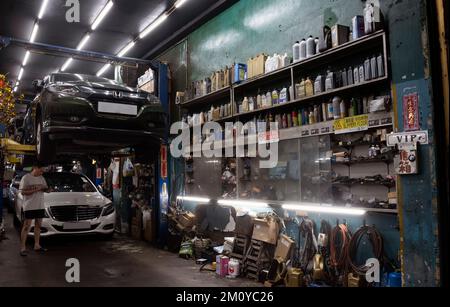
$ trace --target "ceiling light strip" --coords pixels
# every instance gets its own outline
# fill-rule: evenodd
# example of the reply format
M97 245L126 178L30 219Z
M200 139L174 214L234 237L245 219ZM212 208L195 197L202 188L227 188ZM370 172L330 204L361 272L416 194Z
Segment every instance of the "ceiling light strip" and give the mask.
M48 1L49 0L43 0L41 7L39 12L38 19L42 19L42 18L45 13L47 7Z
M23 60L22 65L24 68L27 64L29 59L30 53L30 51L26 51L26 53Z
M35 40L39 29L39 25L37 21L34 25L34 27L31 34L29 42L33 43Z
M282 204L282 208L286 210L290 210L310 212L323 213L337 214L354 215L360 216L366 214L366 210L355 208L340 207L332 206L314 205L292 204Z
M101 76L110 68L111 64L107 64L105 65L98 71L96 75L99 77Z
M89 40L90 38L90 34L86 34L78 45L77 48L77 50L82 50Z
M114 4L112 0L110 0L101 11L94 21L92 25L91 26L91 30L95 30L106 16L112 8Z

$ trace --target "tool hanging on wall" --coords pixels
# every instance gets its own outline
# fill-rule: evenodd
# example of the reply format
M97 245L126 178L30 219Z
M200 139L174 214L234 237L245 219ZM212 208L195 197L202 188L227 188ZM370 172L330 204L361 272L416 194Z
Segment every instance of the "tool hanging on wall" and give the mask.
M299 241L303 241L303 244L298 244L301 245L300 253L299 258L300 256L299 262L304 273L308 272L308 268L312 268L311 263L313 259L315 254L317 253L318 249L317 241L315 236L314 231L315 226L313 221L308 218L304 218L299 228L300 234Z
M371 268L365 264L356 264L356 258L358 254L358 249L363 238L366 236L372 247L372 251L374 258L378 259L380 263L380 268L381 270L384 256L383 239L381 235L375 226L371 226L363 225L354 233L349 243L347 257L347 262L349 266L354 272L360 276L365 276L367 271Z
M331 265L334 270L335 277L346 275L347 267L347 256L349 244L351 238L351 234L346 224L339 224L339 221L337 221L337 226L332 230L330 238L330 259Z

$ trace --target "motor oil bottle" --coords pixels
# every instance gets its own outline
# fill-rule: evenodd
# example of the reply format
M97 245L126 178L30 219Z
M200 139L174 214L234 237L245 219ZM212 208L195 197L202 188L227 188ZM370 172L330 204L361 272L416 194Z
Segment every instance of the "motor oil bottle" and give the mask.
M347 116L347 107L345 102L346 101L342 99L340 102L340 107L339 105L340 113L340 118L346 118Z
M300 43L298 40L293 46L293 62L295 63L300 61Z
M292 126L294 127L298 126L299 122L298 124L298 115L297 111L292 111L292 115L291 113L292 119Z
M309 77L308 76L304 83L305 85L305 93L306 97L309 97L314 95L314 87L313 83Z
M333 90L335 87L335 74L329 70L327 72L327 76L325 82L325 91Z
M288 100L291 101L295 100L294 87L291 85L289 88L289 96Z
M313 110L314 118L314 122L316 123L320 122L320 118L319 107L318 105L315 105Z
M341 73L342 77L342 86L344 87L348 86L348 79L347 72L344 68L344 71L343 69Z
M247 97L244 97L244 99L242 103L242 108L243 112L248 112L249 110L249 101Z
M315 41L313 37L314 36L309 36L309 37L306 42L306 57L309 58L315 55L316 51Z
M305 39L302 39L301 43L300 41L300 61L302 61L306 59L307 57L307 44Z
M320 52L320 47L319 43L320 41L318 37L315 38L316 54L319 54Z
M286 129L287 127L287 115L284 113L283 112L282 119L282 125L283 129Z
M287 92L287 88L286 87L284 88L280 91L279 98L279 104L285 103L288 102Z
M306 97L305 85L305 81L303 78L302 81L298 84L296 86L297 96L300 100L301 99Z
M369 58L367 58L364 63L364 81L368 81L371 80L372 73L371 72L371 62Z
M253 111L255 110L255 106L254 99L255 98L251 97L249 99L249 111Z
M333 104L332 100L330 100L327 104L327 120L332 120L334 119Z
M278 105L279 103L279 92L275 89L274 91L273 89L272 96L272 105Z
M353 78L354 84L358 84L360 83L359 74L359 67L355 67L353 71Z
M314 92L315 94L319 94L324 92L324 77L322 75L318 75L315 80L314 85Z
M314 112L315 111L311 110L309 112L309 119L308 124L311 125L315 123Z
M383 55L381 53L377 58L377 74L379 78L384 77L385 74L384 67Z
M272 92L268 91L266 94L266 107L268 107L272 106Z
M352 67L349 67L347 71L347 83L348 85L352 85L354 84L353 75L353 71Z
M341 118L340 107L341 99L338 97L334 97L332 101L333 111L333 119L339 119Z
M359 82L360 83L362 83L367 80L365 80L364 65L360 65L358 70Z
M376 79L378 77L377 66L377 59L375 55L370 59L370 60L371 79Z

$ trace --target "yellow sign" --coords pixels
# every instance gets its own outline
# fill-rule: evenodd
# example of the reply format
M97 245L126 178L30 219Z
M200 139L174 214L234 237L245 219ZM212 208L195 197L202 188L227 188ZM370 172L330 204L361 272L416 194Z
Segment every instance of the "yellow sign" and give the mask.
M368 130L369 123L369 119L368 115L359 115L361 116L357 116L340 119L334 121L334 130L336 134L339 134L351 132Z

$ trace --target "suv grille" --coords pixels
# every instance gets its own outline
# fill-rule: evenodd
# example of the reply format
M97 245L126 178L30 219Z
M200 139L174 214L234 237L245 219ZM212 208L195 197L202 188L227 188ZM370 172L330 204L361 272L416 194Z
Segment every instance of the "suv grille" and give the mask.
M81 221L94 219L99 217L102 211L102 207L78 206L50 206L50 212L52 216L56 221L67 222Z

